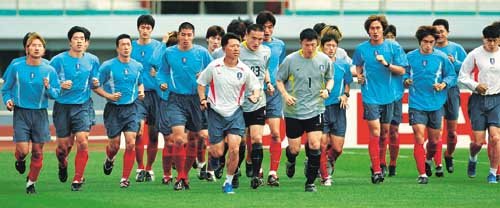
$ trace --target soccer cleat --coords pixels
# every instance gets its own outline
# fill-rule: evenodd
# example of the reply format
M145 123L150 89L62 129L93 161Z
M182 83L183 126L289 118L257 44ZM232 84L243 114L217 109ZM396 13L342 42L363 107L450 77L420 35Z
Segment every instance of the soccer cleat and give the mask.
M473 178L477 177L476 176L476 169L477 161L473 161L469 160L467 168L467 171L468 177Z
M487 180L489 184L496 184L498 183L496 179L496 175L494 174L489 173L488 177L487 175Z
M181 179L179 180L175 183L173 189L174 187L174 191L187 190L191 189L190 188L188 184L189 183L186 183L184 179Z
M224 166L225 165L221 163L214 171L215 176L217 179L221 179L223 174Z
M183 179L182 182L183 180L184 190L190 190L190 186L188 181L186 180L188 179Z
M500 181L500 175L496 175L496 178L497 182Z
M192 165L193 170L194 169L197 169L198 167L198 162L195 160Z
M432 176L432 172L431 167L432 164L427 162L426 160L425 165L425 172L428 177Z
M235 194L234 189L233 191L233 187L232 185L228 183L224 183L224 186L223 184L222 189L223 193L228 194Z
M444 177L444 173L442 165L441 165L437 167L436 166L436 171L435 173L436 177Z
M120 188L128 188L130 185L130 181L127 179L122 179L120 182Z
M445 156L444 159L445 159L445 163L446 169L448 172L448 173L452 173L454 172L453 157L450 156L450 157Z
M198 179L200 180L204 180L208 178L207 166L205 163L202 168L201 166L200 172L199 170L198 175Z
M235 173L232 180L232 188L235 189L239 188L239 175L236 173Z
M83 183L83 182L74 181L71 185L71 191L80 191L82 187Z
M59 166L58 176L60 181L61 182L63 183L67 181L68 176L67 167L63 167Z
M378 184L383 182L384 180L384 175L383 177L382 173L376 173L371 176L371 180L373 184Z
M108 159L105 159L103 166L103 170L105 175L110 175L113 169L114 163L113 161L109 161Z
M256 176L254 176L253 178L252 176L251 183L252 184L250 184L253 189L257 189L258 187L262 185L262 182L260 178Z
M329 177L321 179L321 185L326 186L332 186L332 181L330 175Z
M145 180L143 181L148 182L153 182L155 180L154 173L151 169L150 171L145 171Z
M162 184L168 185L172 183L173 182L173 178L170 176L164 176L162 179Z
M420 184L427 184L428 182L428 177L419 176L417 179L417 183Z
M145 180L146 175L146 171L141 169L138 169L136 172L136 178L135 176L136 182L144 182Z
M306 184L305 187L305 192L317 192L317 190L315 184Z
M24 160L22 161L15 161L15 167L17 171L21 174L24 174L26 169L26 161Z
M214 171L207 171L206 174L206 180L209 182L214 182L216 181L216 177L214 175Z
M26 188L26 193L29 194L36 194L37 193L35 189L35 185L33 184L32 184Z
M390 164L388 171L389 169L389 172L388 176L391 177L396 176L396 166L391 166Z
M380 166L382 173L382 174L384 177L387 176L387 171L388 173L387 166L385 164L381 164Z
M279 182L279 178L277 176L273 175L269 175L268 177L267 184L268 185L272 187L279 187L280 183Z
M293 177L295 173L295 163L291 163L287 161L286 164L286 174L289 178L293 178Z
M246 162L245 161L246 175L246 176L251 178L252 176L253 178L253 164Z

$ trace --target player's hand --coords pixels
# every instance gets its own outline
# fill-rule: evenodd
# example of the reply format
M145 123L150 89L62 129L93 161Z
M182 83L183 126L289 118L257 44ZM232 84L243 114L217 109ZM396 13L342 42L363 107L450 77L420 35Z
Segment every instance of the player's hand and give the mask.
M412 79L406 79L404 82L404 86L407 88L409 88L413 83Z
M343 109L347 109L348 107L348 97L345 95L343 95L339 97L340 104L340 108Z
M65 80L67 81L63 81L61 84L61 88L67 90L71 89L72 85L72 81L70 80Z
M296 99L295 97L291 96L287 93L284 95L285 100L287 105L295 105Z
M260 100L260 97L258 97L252 94L253 95L248 96L248 99L250 102L255 104L256 103Z
M363 85L365 84L365 76L363 74L359 74L357 75L358 83L358 84Z
M99 87L100 84L98 79L96 78L92 78L92 82L94 87Z
M119 100L121 97L121 93L119 92L115 92L117 93L109 94L111 95L106 98L110 100L112 101L116 101L115 102Z
M204 99L200 101L200 107L202 111L206 110L208 107L208 103L207 99Z
M43 81L44 86L47 90L50 86L49 83L49 79L45 77L44 76Z
M157 72L152 66L149 72L151 77L156 77L157 73Z
M376 55L376 60L380 63L385 66L386 64L387 66L387 63L383 55Z
M485 95L487 90L488 90L488 88L485 84L481 83L479 84L478 84L475 90L480 94L483 95Z
M321 90L320 91L320 96L321 98L326 99L328 98L329 94L328 90L324 89L323 89Z
M162 38L162 42L167 43L169 38L169 37L173 35L173 32L167 32Z
M12 111L13 110L15 105L13 101L12 100L8 100L6 104L7 109L10 111Z
M139 91L138 95L138 99L143 100L144 100L145 96L145 95L144 91Z
M270 83L268 83L267 86L267 90L266 90L268 95L273 96L273 95L275 91L275 90L274 86Z
M455 61L455 60L454 56L453 56L449 54L448 57L448 58L453 64Z
M164 91L168 89L168 85L166 83L162 83L160 86L160 88L163 92Z
M444 82L440 83L437 83L433 85L434 89L437 91L441 91L446 87L446 83Z

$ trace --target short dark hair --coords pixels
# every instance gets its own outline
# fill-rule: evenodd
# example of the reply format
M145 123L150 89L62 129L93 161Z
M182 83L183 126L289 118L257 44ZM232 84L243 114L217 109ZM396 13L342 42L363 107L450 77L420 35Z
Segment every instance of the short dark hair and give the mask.
M270 11L260 11L256 18L256 23L262 25L264 25L267 21L271 22L274 27L276 23L276 20L273 13Z
M415 34L415 35L420 45L420 43L423 39L429 35L433 36L436 40L439 38L439 33L436 27L434 26L420 26L417 30Z
M251 32L251 31L264 32L264 28L263 25L259 24L252 24L248 26L246 30L246 32L247 34Z
M178 32L181 32L182 29L189 29L193 31L193 33L195 33L195 29L194 25L189 22L184 22L180 24L178 30Z
M139 26L143 24L150 25L153 29L155 25L155 21L154 19L151 15L147 14L145 14L140 16L139 16L137 20L137 28L139 28Z
M447 32L449 32L449 24L447 20L445 19L436 19L432 24L432 26L436 26L440 25L444 26Z
M317 23L313 26L313 30L314 30L319 34L321 34L321 32L326 26L326 24L322 22L318 23Z
M324 46L324 44L333 40L334 41L338 44L339 42L338 37L336 35L330 34L324 34L326 35L322 36L320 41L321 46Z
M235 39L241 42L241 39L239 35L229 32L227 33L223 36L221 41L221 45L223 48L227 45L229 40L231 39Z
M120 46L119 45L119 41L122 39L130 39L128 40L132 41L130 35L126 34L121 34L116 38L115 43L116 47Z
M318 33L320 36L320 37L328 34L333 35L335 35L337 38L338 42L342 40L342 34L338 26L334 25L325 25L322 30Z
M90 38L91 33L90 32L89 30L83 27L79 26L74 26L68 31L67 36L68 40L72 41L71 40L73 36L75 34L73 33L82 32L84 35L84 39L88 41Z
M317 32L310 28L308 28L303 30L302 30L300 34L300 41L302 42L304 40L318 40L319 38L319 36Z
M212 26L207 29L206 36L205 38L208 39L209 37L220 36L224 36L225 32L223 28L222 27L217 25L214 25Z
M390 25L389 24L385 30L384 30L383 34L385 37L388 33L392 33L396 38L397 34L397 31L395 26L391 24Z
M242 20L242 19L238 17L238 19L233 19L229 24L226 31L229 33L230 32L240 36L240 40L241 38L242 40L245 35L247 26L251 25L251 21L247 20Z
M178 42L178 37L177 39L178 33L177 31L172 31L171 34L168 39L166 43L166 46L169 47L177 44Z
M23 42L22 40L23 44L23 47L26 48L26 45L28 40L30 36L33 32L28 32L28 34L27 32L23 38Z
M388 24L388 22L385 16L383 15L370 15L366 20L364 24L365 31L368 33L371 23L375 21L379 21L381 23L383 31L384 30L387 28Z
M499 28L493 25L489 25L484 28L482 32L483 36L483 38L499 38L500 34Z

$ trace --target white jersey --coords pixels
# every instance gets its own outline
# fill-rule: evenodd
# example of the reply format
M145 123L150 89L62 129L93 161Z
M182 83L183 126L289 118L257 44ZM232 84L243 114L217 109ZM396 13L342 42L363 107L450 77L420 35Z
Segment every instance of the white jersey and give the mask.
M469 89L474 91L479 83L485 84L488 88L485 95L492 95L500 93L500 82L498 81L500 73L500 49L493 53L485 51L482 45L476 48L468 54L463 63L459 73L459 82Z
M249 67L240 61L238 63L235 67L227 67L224 63L223 58L219 58L210 63L205 70L203 70L198 78L197 83L203 86L209 85L208 101L212 109L224 117L228 117L234 114L234 113L242 104L246 98L245 93L246 88L252 91L255 90L260 90L261 86L255 74L251 71Z
M269 64L269 60L271 53L271 51L269 47L262 45L255 51L252 51L246 47L246 43L244 41L240 47L240 60L251 69L257 78L259 82L261 89L260 99L257 103L253 103L248 100L245 100L242 106L243 112L250 112L255 111L265 106L266 106L266 97L264 93L263 88L265 77L268 70ZM246 95L247 97L252 94L252 90L246 89Z

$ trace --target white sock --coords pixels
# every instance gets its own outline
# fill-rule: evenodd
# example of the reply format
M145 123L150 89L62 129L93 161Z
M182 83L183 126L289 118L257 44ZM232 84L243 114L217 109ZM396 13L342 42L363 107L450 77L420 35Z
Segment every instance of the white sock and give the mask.
M432 160L426 160L426 163L431 164L432 164Z
M202 167L207 163L205 162L201 163L198 163L198 169L204 168Z
M478 160L477 154L474 156L469 156L469 160L473 162L477 162L477 158Z
M425 173L420 175L419 176L419 177L423 177L427 178L428 177Z
M33 184L35 184L35 182L30 180L29 179L26 185L26 187L28 187L32 185Z
M267 175L272 175L276 176L277 175L276 171L269 171L269 174Z
M490 168L490 174L495 175L496 175L497 169L498 168Z
M225 183L231 184L232 186L232 182L234 175L226 175L226 179Z

